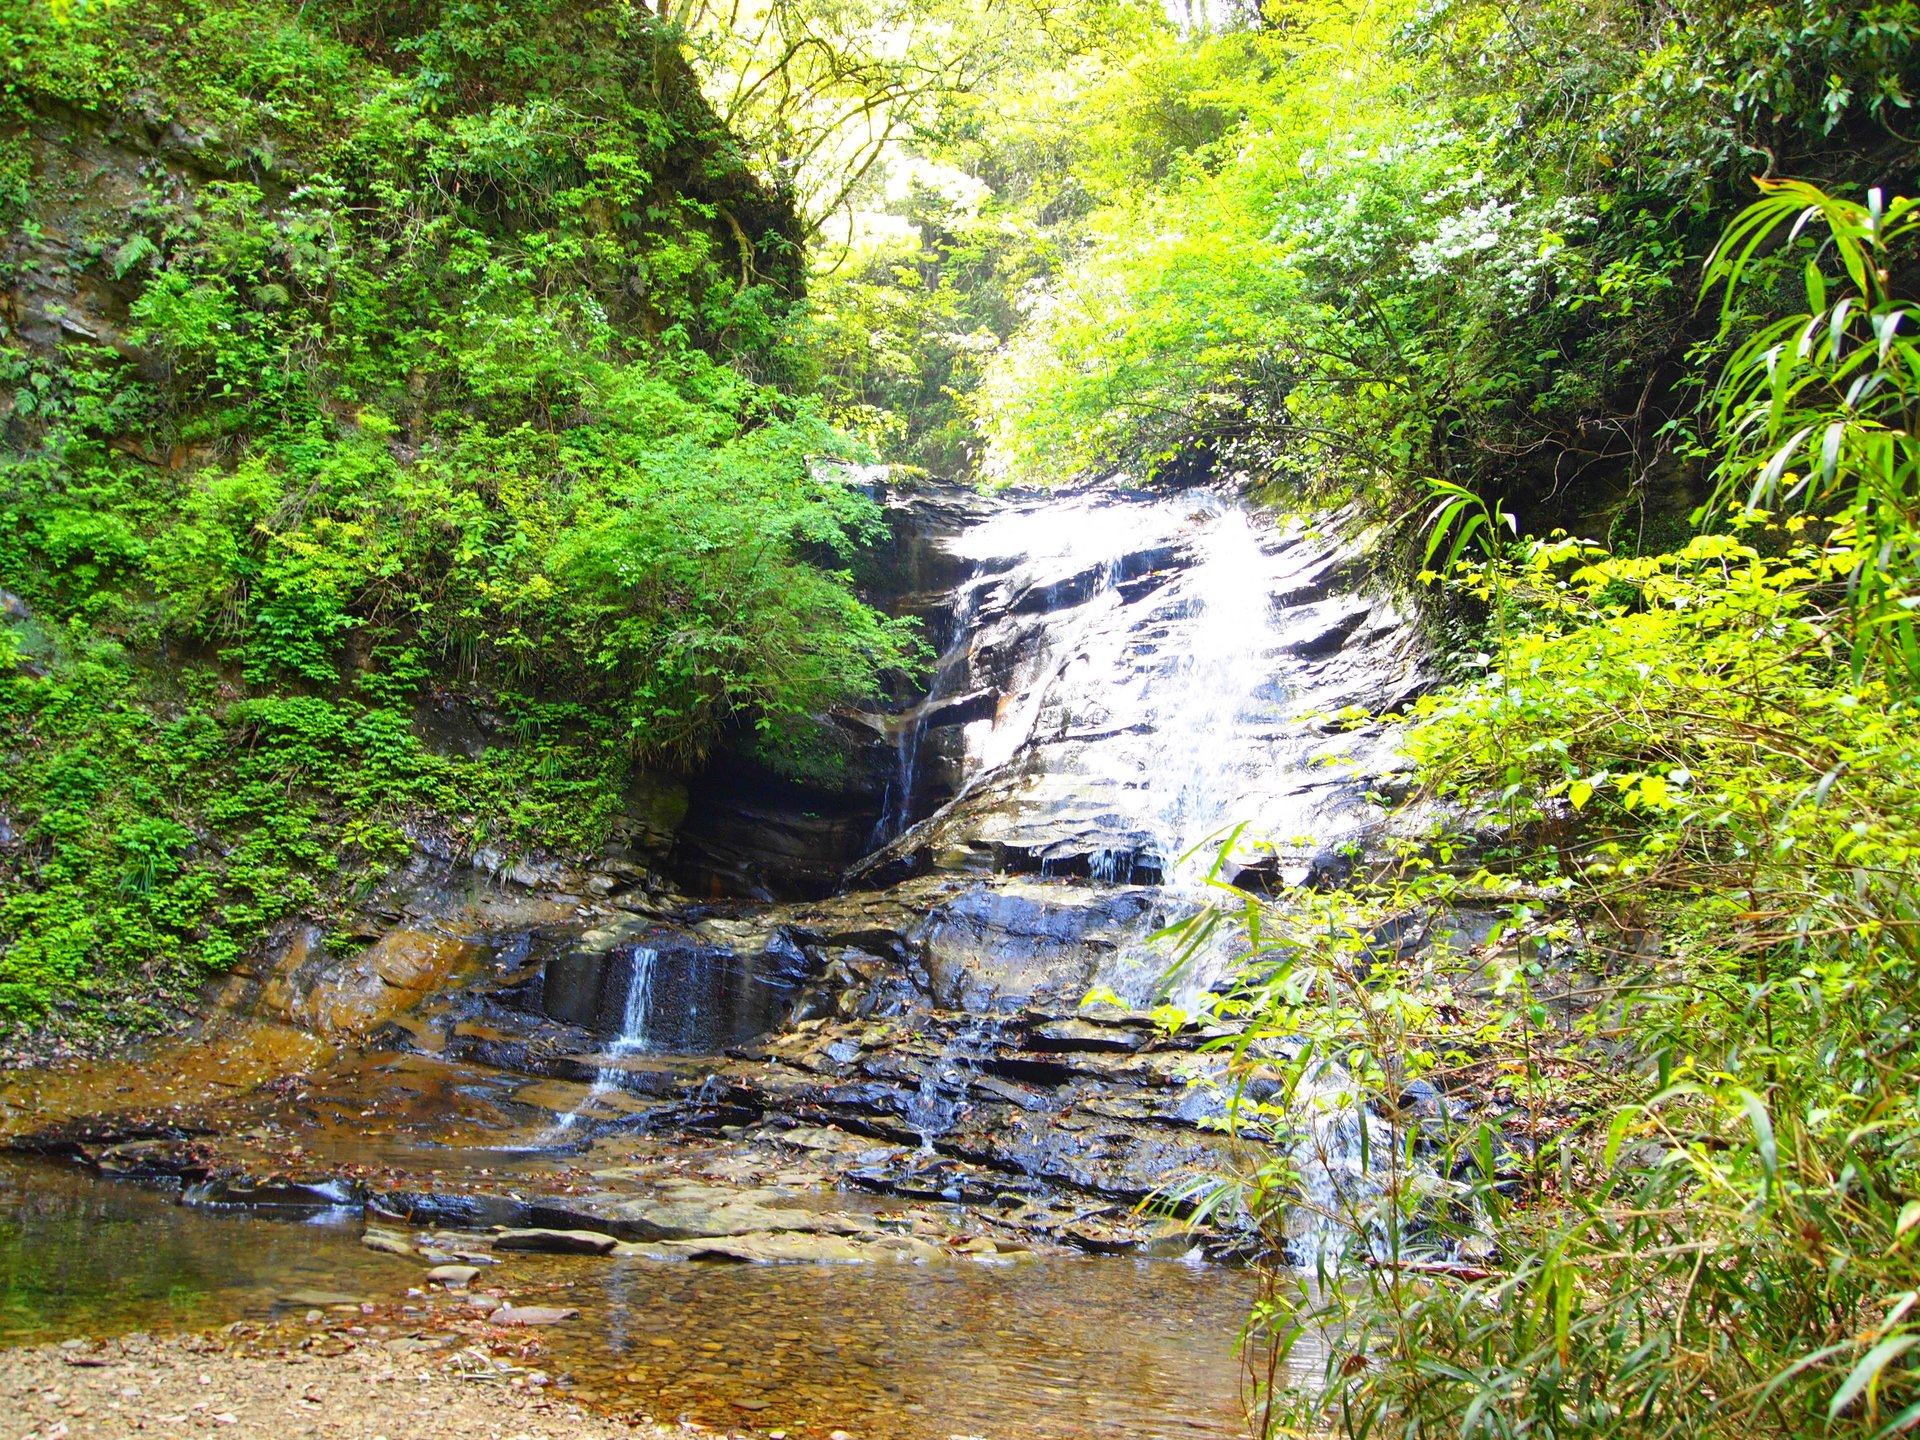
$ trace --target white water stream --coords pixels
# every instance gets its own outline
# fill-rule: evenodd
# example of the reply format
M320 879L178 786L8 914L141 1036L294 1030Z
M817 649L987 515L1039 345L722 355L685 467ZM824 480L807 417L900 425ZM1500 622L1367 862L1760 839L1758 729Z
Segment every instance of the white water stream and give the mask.
M1277 530L1256 520L1236 497L1196 491L1147 501L1078 496L1008 509L957 537L955 551L992 569L997 556L1019 556L1013 575L960 592L967 606L989 588L1047 594L1046 624L1024 649L998 715L967 726L963 793L991 786L1010 791L992 838L1065 852L1074 869L1043 862L1043 875L1086 874L1096 882L1158 884L1165 898L1160 922L1219 897L1210 881L1229 837L1238 836L1220 872L1230 880L1244 863L1283 854L1294 867L1354 817L1329 818L1324 802L1340 772L1319 762L1335 749L1314 712L1345 703L1339 669L1292 652L1306 635L1367 611L1366 602L1282 604L1305 591L1328 560L1328 546L1302 543L1303 526ZM1227 975L1230 945L1192 965L1180 998L1195 1001ZM1161 966L1137 964L1100 980L1139 1003Z
M1220 900L1215 871L1228 878L1261 851L1282 874L1305 872L1301 858L1351 837L1355 818L1327 804L1344 741L1330 737L1324 714L1359 698L1355 674L1379 660L1342 655L1348 637L1373 620L1381 630L1398 623L1390 608L1324 584L1338 549L1295 524L1281 531L1261 524L1236 497L1198 491L1153 500L1065 497L1009 508L961 535L953 548L995 577L961 593L969 609L993 586L1011 609L1038 593L1046 627L1023 652L998 716L968 726L963 794L993 785L1012 797L988 818L1001 835L1082 856L1077 870L1097 884L1158 883L1160 900L1140 937L1096 979L1136 1004L1151 1003L1172 956L1146 933ZM1346 1072L1328 1062L1298 1087L1299 1135L1295 1156L1304 1190L1293 1217L1294 1259L1309 1267L1327 1258L1378 1201L1396 1143L1393 1127L1356 1104ZM1170 999L1199 1013L1245 953L1238 925L1222 924L1187 957Z
M637 946L632 952L630 972L624 1001L621 1030L605 1054L613 1059L646 1052L650 1048L648 1026L652 1011L655 972L659 961L658 950ZM575 1109L558 1116L555 1127L560 1133L573 1129L585 1113L593 1109L600 1098L620 1088L621 1066L601 1066L588 1092Z

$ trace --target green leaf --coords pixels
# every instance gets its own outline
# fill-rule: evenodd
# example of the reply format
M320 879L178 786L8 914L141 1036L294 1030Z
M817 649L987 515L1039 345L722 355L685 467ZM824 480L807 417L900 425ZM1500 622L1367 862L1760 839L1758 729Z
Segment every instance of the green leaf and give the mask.
M1920 1224L1920 1200L1907 1201L1900 1211L1896 1226L1896 1238L1904 1237L1916 1224Z
M151 239L143 234L136 234L117 248L113 256L113 272L116 279L121 279L144 260L158 254L158 249Z
M1615 1164L1630 1127L1639 1117L1642 1109L1638 1106L1630 1105L1624 1107L1615 1114L1609 1128L1603 1154L1603 1166L1611 1170Z
M1778 1155L1776 1138L1765 1102L1756 1094L1742 1087L1735 1087L1735 1094L1756 1136L1758 1157L1768 1182L1769 1192L1777 1180L1778 1170Z
M1877 1393L1879 1376L1891 1362L1920 1342L1920 1335L1902 1334L1885 1339L1868 1351L1856 1365L1828 1406L1829 1419L1839 1418L1865 1391L1869 1396L1870 1409Z

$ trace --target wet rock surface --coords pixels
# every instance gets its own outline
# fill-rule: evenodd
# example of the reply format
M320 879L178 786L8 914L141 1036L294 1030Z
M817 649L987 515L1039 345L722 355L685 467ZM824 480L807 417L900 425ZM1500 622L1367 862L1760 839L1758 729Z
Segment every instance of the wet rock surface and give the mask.
M1179 846L1224 817L1246 818L1265 839L1221 859L1222 872L1277 885L1307 882L1385 823L1358 792L1384 755L1384 736L1326 724L1344 706L1389 704L1424 683L1419 655L1389 598L1368 589L1365 535L1340 518L1262 526L1221 495L1096 492L994 503L938 488L889 497L896 539L878 579L896 612L922 614L944 652L923 693L897 696L898 711L845 718L868 739L837 804L867 807L849 889L811 900L689 902L616 857L600 870L488 860L480 888L424 864L371 902L388 926L356 953L302 929L220 995L228 1026L202 1056L185 1046L124 1087L100 1075L11 1097L12 1142L129 1178L180 1184L193 1204L301 1209L344 1205L450 1224L601 1233L619 1242L682 1242L744 1235L859 1234L755 1197L675 1199L615 1164L563 1182L523 1157L593 1155L624 1145L654 1157L697 1142L807 1174L811 1186L990 1207L994 1235L1041 1248L1166 1247L1164 1226L1130 1214L1149 1195L1221 1167L1229 1142L1199 1032L1163 1034L1140 1012L1081 1013L1079 1000L1096 986L1148 1003L1170 956L1147 938L1193 906L1178 880ZM739 776L696 784L679 834L683 860L751 838L760 871L702 861L682 874L763 893L811 888L786 866L790 840L836 873L852 856L769 814L800 815L816 796L754 785L756 811L715 797ZM1217 1230L1192 1241L1230 1251L1233 1235Z
M1201 1086L1218 1062L1196 1053L1199 1031L1168 1037L1143 1015L1030 1009L996 1018L925 1008L878 1016L816 1017L721 1056L606 1056L584 1032L570 1054L535 1019L515 1016L482 987L416 1018L425 1047L442 1038L456 1051L474 1011L490 1015L488 1052L548 1078L441 1054L369 1051L234 1101L101 1116L16 1137L13 1148L66 1158L119 1178L176 1186L183 1204L296 1211L362 1207L375 1217L491 1234L481 1248L609 1254L619 1242L686 1242L769 1235L850 1237L861 1248L875 1235L880 1199L966 1208L942 1232L1029 1251L1233 1249L1230 1230L1195 1232L1134 1210L1159 1188L1220 1167L1227 1144L1220 1101ZM726 1168L720 1181L690 1181L674 1162L694 1154ZM408 1254L409 1244L376 1227L363 1238L373 1247ZM805 1258L783 1241L754 1258Z
M1037 874L1159 886L1174 876L1184 848L1226 825L1247 823L1256 844L1227 862L1226 876L1261 863L1299 884L1321 849L1366 842L1386 821L1364 798L1370 781L1393 764L1388 739L1378 728L1349 733L1334 718L1355 707L1391 712L1431 683L1422 651L1391 595L1371 578L1372 537L1350 514L1255 524L1235 503L1206 491L1169 496L1099 491L1008 506L941 542L972 571L952 592L953 635L933 695L997 695L994 711L935 709L913 733L914 822L851 871L856 883L884 884L928 870Z

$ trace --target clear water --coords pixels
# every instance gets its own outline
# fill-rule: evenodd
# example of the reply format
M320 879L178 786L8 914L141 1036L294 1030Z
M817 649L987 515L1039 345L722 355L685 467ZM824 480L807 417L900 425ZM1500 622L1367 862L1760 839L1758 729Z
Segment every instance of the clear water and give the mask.
M1112 1437L1242 1437L1246 1434L1232 1338L1253 1296L1249 1276L1166 1260L1055 1259L1011 1268L975 1265L603 1267L592 1292L573 1291L567 1302L586 1308L598 1333L570 1330L551 1341L582 1387L660 1418L736 1424L749 1415L755 1428L843 1428L860 1437L938 1440L957 1435L999 1440L1108 1440Z
M0 1161L0 1343L23 1343L134 1330L190 1329L275 1314L286 1294L306 1288L370 1296L405 1289L410 1263L371 1252L357 1242L362 1223L356 1213L341 1211L281 1220L179 1205L171 1195L98 1179L65 1167Z
M799 1266L695 1265L522 1255L488 1272L497 1283L582 1310L579 1320L542 1332L547 1366L599 1407L756 1433L779 1428L801 1437L843 1428L861 1440L1093 1440L1097 1437L1240 1437L1244 1432L1233 1338L1253 1297L1253 1279L1235 1270L1170 1261L1068 1258L1011 1266L978 1264ZM283 1297L306 1288L394 1301L419 1277L419 1264L362 1248L357 1218L337 1213L298 1223L181 1206L168 1194L35 1163L0 1161L0 1342L23 1343L89 1335L194 1328L305 1309Z

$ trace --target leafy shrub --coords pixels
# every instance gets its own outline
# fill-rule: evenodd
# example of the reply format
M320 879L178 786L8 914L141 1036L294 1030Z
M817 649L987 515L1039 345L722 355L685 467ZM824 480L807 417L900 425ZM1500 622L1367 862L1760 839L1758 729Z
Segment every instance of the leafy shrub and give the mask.
M1299 1236L1302 1194L1325 1194L1320 1283L1278 1264L1254 1327L1269 1342L1265 1422L1421 1433L1525 1435L1893 1435L1919 1426L1920 1075L1911 1035L1920 969L1920 725L1898 599L1914 581L1905 442L1887 430L1920 396L1882 248L1899 242L1905 201L1853 205L1808 186L1776 186L1736 224L1709 272L1738 316L1746 267L1771 231L1791 221L1807 236L1809 312L1734 347L1718 392L1724 487L1712 530L1673 554L1632 559L1565 538L1506 545L1489 516L1450 547L1455 573L1495 615L1500 648L1481 679L1420 702L1407 744L1428 788L1503 832L1481 865L1461 866L1462 843L1409 844L1363 888L1290 911L1241 897L1254 963L1226 1008L1249 1022L1231 1044L1240 1120L1281 1147L1232 1186L1279 1256ZM1454 950L1395 946L1409 915L1441 926L1463 906L1498 916L1485 945ZM1299 1103L1314 1097L1372 1135L1372 1162L1311 1185L1337 1155ZM1301 1336L1318 1331L1328 1346L1316 1378L1281 1368ZM1443 527L1475 514L1456 487L1434 512Z

